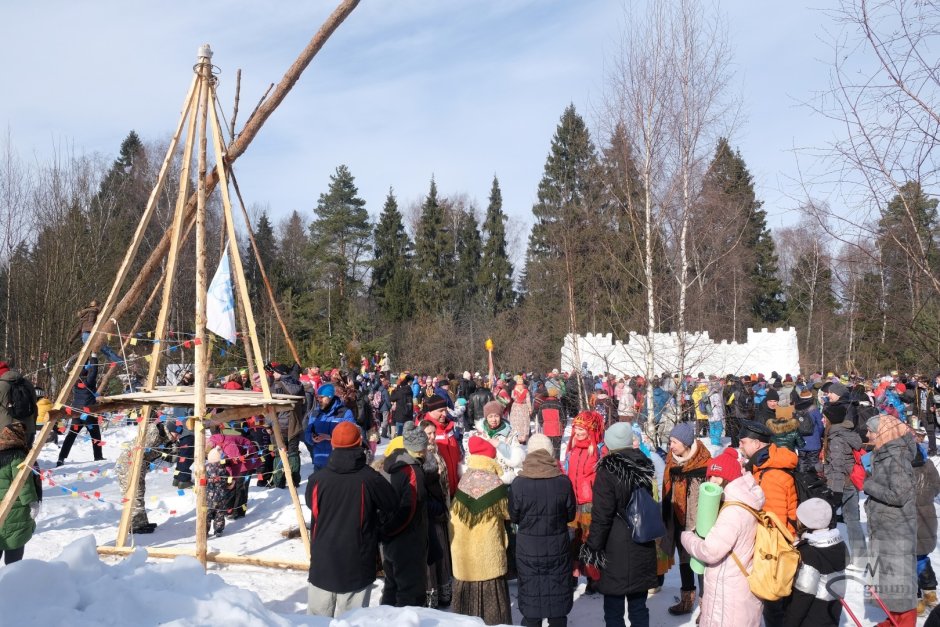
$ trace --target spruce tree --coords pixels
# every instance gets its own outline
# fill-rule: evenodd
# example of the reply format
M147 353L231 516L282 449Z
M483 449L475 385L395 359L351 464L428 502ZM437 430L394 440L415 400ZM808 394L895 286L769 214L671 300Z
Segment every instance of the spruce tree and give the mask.
M725 264L724 289L720 300L727 307L729 303L738 303L738 308L743 309L745 303L749 303L750 322L752 326L777 323L784 319L783 287L778 275L776 248L766 221L766 212L762 208L763 202L757 199L752 177L739 151L733 151L726 138L720 138L712 161L706 174L703 195L720 208L720 216L736 216L732 219L722 218L728 225L727 232L732 239ZM740 298L728 294L728 290L738 290Z
M438 198L436 183L432 176L429 193L424 202L415 237L415 279L413 284L415 305L418 311L437 313L443 311L445 303L451 298L454 282L454 235L445 223L444 209Z
M370 287L369 291L379 309L388 320L400 322L410 317L413 311L412 293L412 275L410 264L412 245L403 224L403 218L392 189L390 187L379 221L374 230L374 254Z
M328 191L320 195L315 212L317 216L310 227L312 260L325 272L325 278L336 287L339 304L344 304L347 298L352 296L358 283L365 276L365 264L371 245L372 231L364 200L359 197L354 177L345 165L339 165L330 179Z
M543 345L534 349L540 362L550 363L557 358L557 348L571 328L570 307L574 309L576 332L591 330L598 320L597 311L600 296L596 288L602 252L595 246L600 217L598 209L601 200L599 196L597 155L586 124L572 104L564 111L553 137L532 211L535 219L527 247L524 290L529 315L538 315L544 322Z
M479 288L481 306L488 315L493 316L512 306L514 299L513 283L512 279L513 269L507 254L506 232L505 228L506 216L502 210L502 197L498 179L494 176L485 219L482 227L484 241L477 281Z
M457 258L455 266L454 294L454 304L457 313L468 314L478 308L478 298L479 286L477 280L481 263L482 243L477 220L472 210L453 208L460 213L456 221L458 225L456 242Z
M278 252L278 247L273 227L270 221L266 211L262 211L256 222L253 232L256 245L265 270L271 280L275 280ZM253 308L257 311L268 300L263 281L256 257L248 242L248 247L242 255L245 267L245 275Z

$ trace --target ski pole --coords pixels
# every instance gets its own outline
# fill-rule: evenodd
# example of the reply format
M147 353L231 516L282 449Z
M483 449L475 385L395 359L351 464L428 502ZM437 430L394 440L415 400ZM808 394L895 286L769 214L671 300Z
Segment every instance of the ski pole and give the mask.
M861 623L852 611L850 607L846 601L842 598L839 598L840 602L857 627L862 627Z

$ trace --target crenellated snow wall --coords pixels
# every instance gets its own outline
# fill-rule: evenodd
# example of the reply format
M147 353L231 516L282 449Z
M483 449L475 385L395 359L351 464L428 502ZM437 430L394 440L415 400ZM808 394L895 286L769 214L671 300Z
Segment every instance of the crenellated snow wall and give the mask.
M707 332L687 334L683 352L678 333L656 333L651 337L654 356L654 373L670 372L675 373L679 371L680 354L685 353L685 372L695 375L700 372L711 375L764 373L768 377L773 370L781 374L799 374L799 355L796 328L769 330L765 328L758 331L747 329L747 341L743 343L712 340ZM636 375L646 371L646 356L650 341L648 336L630 332L628 342L614 341L612 334L567 335L561 351L561 370L566 371L580 370L581 362L586 362L591 372ZM576 359L575 340L581 358Z

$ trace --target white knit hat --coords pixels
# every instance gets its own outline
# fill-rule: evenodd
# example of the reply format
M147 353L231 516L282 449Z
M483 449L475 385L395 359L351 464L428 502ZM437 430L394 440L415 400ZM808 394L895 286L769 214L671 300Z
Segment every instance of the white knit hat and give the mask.
M554 456L554 447L549 437L540 433L532 435L528 440L527 445L527 453L530 454L538 450L546 450L550 455Z

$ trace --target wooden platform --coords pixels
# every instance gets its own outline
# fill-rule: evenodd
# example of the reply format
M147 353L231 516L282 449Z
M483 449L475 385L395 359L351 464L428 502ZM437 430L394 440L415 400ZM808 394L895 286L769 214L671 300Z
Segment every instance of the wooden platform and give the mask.
M195 404L195 394L193 386L157 386L153 390L98 397L98 407L107 410L109 404L118 404L122 406L135 405L148 405L191 406ZM273 394L267 399L262 392L208 388L206 392L206 407L269 407L291 408L299 401L304 400L302 396Z

